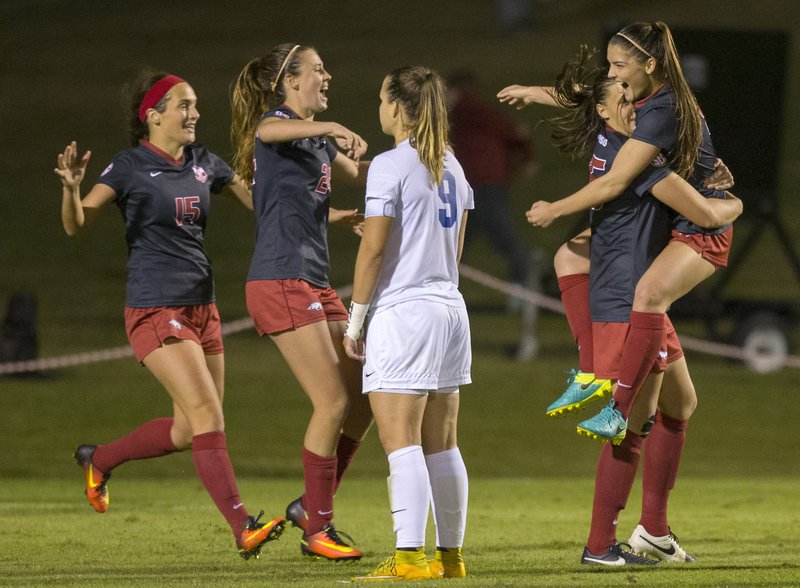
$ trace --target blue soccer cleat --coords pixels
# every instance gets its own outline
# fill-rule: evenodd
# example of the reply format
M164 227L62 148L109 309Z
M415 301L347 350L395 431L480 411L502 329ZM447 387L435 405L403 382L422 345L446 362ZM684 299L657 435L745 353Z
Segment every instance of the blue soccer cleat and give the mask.
M627 421L618 410L614 408L613 398L608 406L604 407L597 415L578 424L577 429L577 434L586 436L604 443L610 441L615 445L619 445L625 437L627 430Z
M569 376L566 381L568 386L565 392L546 409L546 416L561 416L569 412L577 412L593 401L607 397L611 394L611 381L607 379L596 379L594 374L572 369L568 372Z

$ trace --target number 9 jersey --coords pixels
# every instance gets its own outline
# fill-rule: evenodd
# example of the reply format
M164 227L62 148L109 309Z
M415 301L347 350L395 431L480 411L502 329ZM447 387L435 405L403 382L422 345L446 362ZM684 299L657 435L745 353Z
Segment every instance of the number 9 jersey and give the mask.
M466 179L462 167L450 151L445 155L443 179L440 185L435 185L428 170L420 161L417 152L406 139L390 151L377 155L370 164L366 190L365 217L383 216L394 218L384 253L384 263L371 304L373 308L385 307L411 300L429 300L459 307L466 306L458 289L458 243L464 210L474 209L473 192Z

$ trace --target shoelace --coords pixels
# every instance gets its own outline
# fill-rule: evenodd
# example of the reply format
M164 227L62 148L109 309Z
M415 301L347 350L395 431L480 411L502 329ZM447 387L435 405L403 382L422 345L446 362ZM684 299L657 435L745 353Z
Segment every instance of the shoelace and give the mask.
M352 537L348 534L342 531L337 531L334 526L329 524L324 527L323 531L331 541L343 545L350 547L354 546L355 542ZM350 543L343 541L340 535L343 535Z
M566 380L566 385L571 385L579 373L579 372L580 371L573 368L569 370L564 372L564 373L568 374L568 376Z
M651 561L646 558L637 555L633 553L631 545L627 543L618 543L609 548L613 553L627 560L641 563ZM623 546L627 547L627 550L623 550Z
M245 525L244 530L248 531L257 530L265 525L258 522L266 511L262 510L258 514L255 518L250 516L248 521Z
M673 533L669 527L668 526L669 533L668 537L672 539L675 544L676 548L682 550L680 551L684 551L679 544L679 540L677 536Z

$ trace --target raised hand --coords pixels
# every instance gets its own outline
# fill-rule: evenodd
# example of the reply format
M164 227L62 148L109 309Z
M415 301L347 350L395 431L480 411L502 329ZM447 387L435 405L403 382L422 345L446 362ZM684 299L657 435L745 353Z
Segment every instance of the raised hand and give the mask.
M78 187L84 178L87 166L91 155L91 151L86 151L82 157L78 158L78 150L76 141L72 141L64 150L64 152L58 155L57 166L54 170L54 173L59 176L64 187L74 189Z

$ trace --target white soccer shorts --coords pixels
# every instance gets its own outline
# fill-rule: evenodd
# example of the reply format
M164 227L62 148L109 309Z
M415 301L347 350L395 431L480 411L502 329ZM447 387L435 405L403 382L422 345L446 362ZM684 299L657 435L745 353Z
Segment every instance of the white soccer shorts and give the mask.
M471 346L469 321L466 309L424 300L415 300L394 305L384 310L380 310L371 317L366 334L366 360L363 370L363 393L379 390L428 391L454 387L471 383Z

